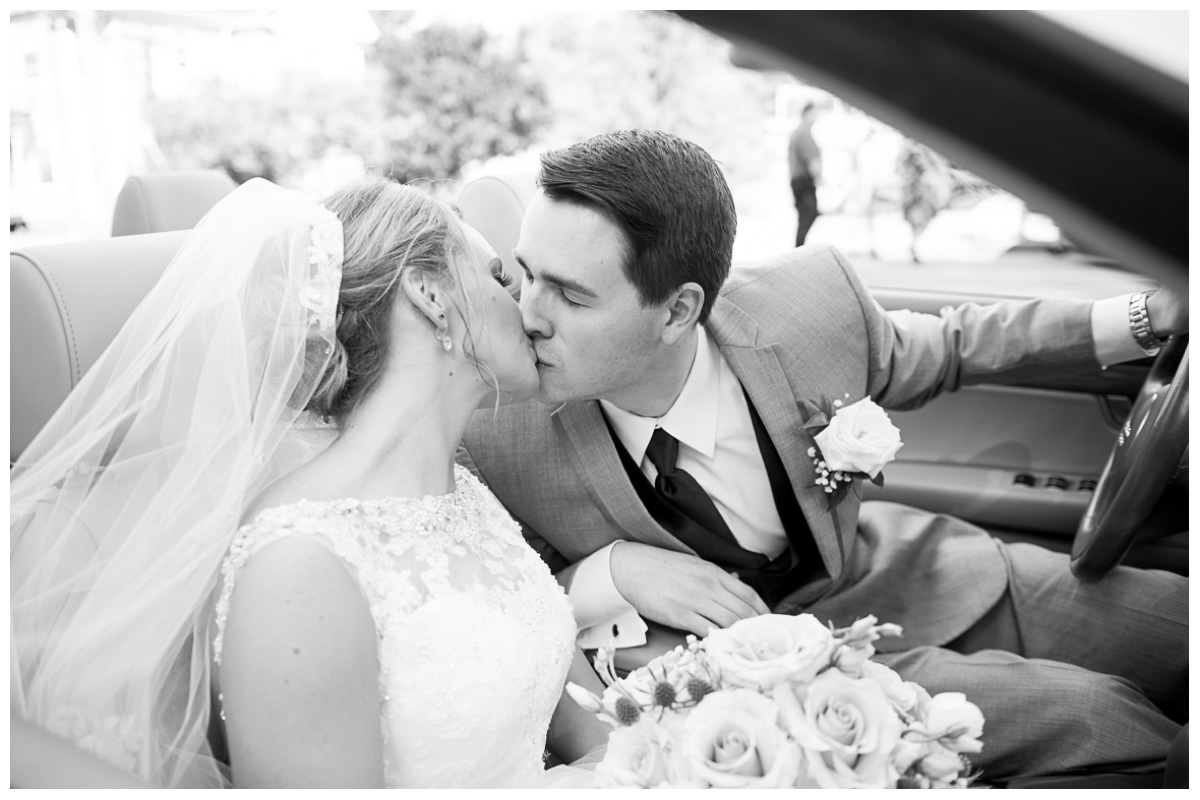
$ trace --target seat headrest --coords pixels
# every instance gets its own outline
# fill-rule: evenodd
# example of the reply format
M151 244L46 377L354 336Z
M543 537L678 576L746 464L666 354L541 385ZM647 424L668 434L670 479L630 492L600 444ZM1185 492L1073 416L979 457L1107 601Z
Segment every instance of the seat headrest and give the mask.
M513 258L512 252L517 242L525 209L536 189L534 172L482 176L468 182L462 189L456 202L462 211L464 220L481 233L496 250L508 275L513 278L512 291L517 295L523 273Z
M222 170L195 170L153 173L128 177L118 196L113 215L112 236L121 236L191 229L218 202L236 188L237 184Z
M82 242L27 247L10 252L10 463L16 459L116 335L132 311L155 284L186 237L187 230Z

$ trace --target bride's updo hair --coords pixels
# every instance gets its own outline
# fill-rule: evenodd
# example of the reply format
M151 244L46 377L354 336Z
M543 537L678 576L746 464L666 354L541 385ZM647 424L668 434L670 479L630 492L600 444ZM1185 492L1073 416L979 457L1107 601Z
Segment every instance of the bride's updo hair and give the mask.
M343 226L344 256L338 304L337 339L325 370L306 409L338 423L374 388L387 362L390 341L391 315L402 272L413 268L453 283L453 256L465 253L463 234L452 208L422 189L381 177L365 177L333 193L321 203L339 218Z

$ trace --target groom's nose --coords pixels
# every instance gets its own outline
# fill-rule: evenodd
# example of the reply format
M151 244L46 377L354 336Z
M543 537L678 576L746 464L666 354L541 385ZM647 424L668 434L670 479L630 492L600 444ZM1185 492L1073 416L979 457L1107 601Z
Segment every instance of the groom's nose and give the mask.
M533 339L548 338L551 332L551 327L548 320L541 310L542 304L541 292L537 290L531 282L527 280L523 284L520 300L520 309L523 327L527 335Z

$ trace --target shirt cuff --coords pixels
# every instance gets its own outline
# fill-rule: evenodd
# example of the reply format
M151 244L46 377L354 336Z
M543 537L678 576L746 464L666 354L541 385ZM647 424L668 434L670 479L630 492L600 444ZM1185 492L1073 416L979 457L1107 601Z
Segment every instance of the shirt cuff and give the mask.
M1134 340L1129 322L1129 304L1131 296L1127 294L1096 301L1092 305L1091 321L1097 361L1103 366L1144 358L1146 354Z
M618 543L613 543L580 561L576 571L568 595L573 607L578 630L577 644L583 649L591 649L604 646L621 647L637 646L645 643L646 625L637 612L623 597L613 583L609 562L612 549Z

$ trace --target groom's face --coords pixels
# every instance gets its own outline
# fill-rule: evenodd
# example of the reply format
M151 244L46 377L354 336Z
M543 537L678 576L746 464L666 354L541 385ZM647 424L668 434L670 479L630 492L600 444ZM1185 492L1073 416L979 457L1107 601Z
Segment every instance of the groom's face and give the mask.
M630 409L652 384L663 325L669 315L663 308L643 306L634 285L627 279L622 268L630 253L626 238L618 226L594 208L568 201L550 200L539 191L528 205L514 254L523 271L520 305L523 323L538 356L539 399L549 404L598 397Z

